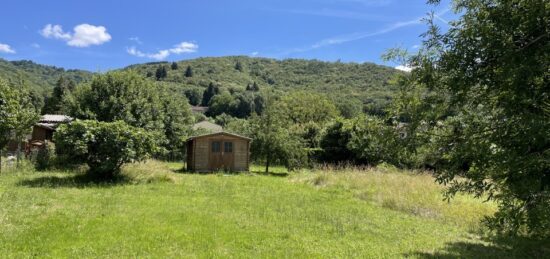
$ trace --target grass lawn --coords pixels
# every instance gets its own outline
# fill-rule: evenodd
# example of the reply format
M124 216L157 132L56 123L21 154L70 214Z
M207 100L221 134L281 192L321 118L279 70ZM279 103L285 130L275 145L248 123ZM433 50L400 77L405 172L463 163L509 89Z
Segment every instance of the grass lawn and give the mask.
M279 168L271 176L254 173L232 174L185 174L178 171L182 164L151 161L145 164L131 165L124 168L126 180L115 183L93 183L79 173L55 171L36 172L32 170L8 171L0 175L0 254L2 258L39 257L133 257L364 257L412 257L420 258L443 257L483 257L506 258L544 257L550 255L549 242L523 239L496 239L480 233L479 220L495 211L495 206L463 195L450 203L442 201L441 190L429 175L398 171L390 168L340 171L325 170L313 172L306 171L288 174ZM252 171L261 171L262 167L254 167Z

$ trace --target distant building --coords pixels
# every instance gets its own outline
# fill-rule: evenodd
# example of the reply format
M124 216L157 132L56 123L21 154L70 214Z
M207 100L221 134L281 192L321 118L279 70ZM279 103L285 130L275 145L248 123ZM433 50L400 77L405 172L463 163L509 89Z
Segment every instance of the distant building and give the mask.
M204 114L207 110L208 112L208 107L204 106L191 106L191 108L192 112L197 113L202 113Z
M195 131L203 131L206 133L214 133L221 132L223 131L223 127L214 123L207 121L203 121L193 125L192 129Z
M39 121L39 122L34 125L32 133L31 142L40 141L52 141L53 134L58 126L61 124L70 122L74 119L65 115L43 115Z
M70 117L65 115L43 115L37 123L33 127L32 133L26 137L26 139L21 143L21 147L28 151L32 148L39 148L43 146L46 141L52 141L53 137L53 134L58 126L63 123L68 123L74 119ZM16 152L18 147L17 141L10 141L7 148L8 152Z

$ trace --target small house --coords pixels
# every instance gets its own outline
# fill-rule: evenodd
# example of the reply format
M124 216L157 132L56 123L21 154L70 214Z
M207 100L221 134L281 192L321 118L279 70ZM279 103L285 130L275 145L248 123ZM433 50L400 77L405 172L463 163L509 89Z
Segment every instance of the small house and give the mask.
M71 117L64 115L44 115L40 118L39 122L34 125L32 133L31 141L52 141L53 134L58 126L63 123L67 123L73 120Z
M222 170L227 171L248 171L250 163L250 147L251 139L243 136L225 132L218 132L192 137L187 140L187 170L195 172L209 172Z

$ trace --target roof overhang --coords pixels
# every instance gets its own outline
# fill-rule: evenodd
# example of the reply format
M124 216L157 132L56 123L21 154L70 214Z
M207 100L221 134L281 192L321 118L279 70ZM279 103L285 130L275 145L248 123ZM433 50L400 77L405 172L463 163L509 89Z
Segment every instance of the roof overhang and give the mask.
M225 135L230 136L247 140L252 140L252 139L247 137L231 133L222 131L222 132L211 133L207 134L199 135L188 138L187 141L190 141L199 138L212 136L221 135Z

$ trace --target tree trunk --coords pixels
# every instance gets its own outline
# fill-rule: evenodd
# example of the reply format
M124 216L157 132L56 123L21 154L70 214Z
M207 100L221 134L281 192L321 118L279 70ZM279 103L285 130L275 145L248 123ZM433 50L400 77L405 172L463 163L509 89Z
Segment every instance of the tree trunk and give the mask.
M16 137L17 141L17 152L16 157L17 155L16 162L16 168L18 169L20 168L21 146L21 142L18 137L17 139Z
M271 153L269 149L266 157L266 161L265 174L269 174L269 168L271 156Z

